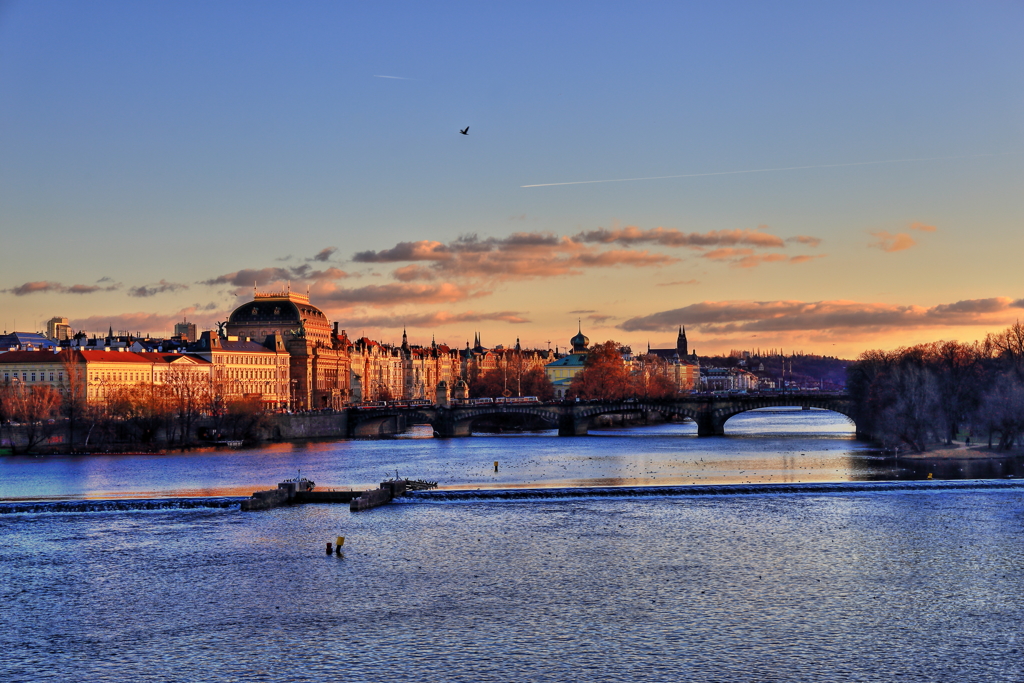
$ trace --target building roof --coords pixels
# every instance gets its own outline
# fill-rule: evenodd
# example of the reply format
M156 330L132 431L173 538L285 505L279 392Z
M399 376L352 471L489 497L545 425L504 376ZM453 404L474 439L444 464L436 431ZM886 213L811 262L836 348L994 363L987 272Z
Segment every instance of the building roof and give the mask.
M141 352L134 354L155 363L164 363L169 364L177 362L185 362L200 365L207 365L211 362L198 356L189 355L174 353L163 353Z
M575 367L583 367L586 356L585 354L571 354L573 355L568 355L545 365L546 368Z
M56 342L38 333L14 332L0 336L0 350L8 349L29 350L40 348L52 348L56 346Z
M94 363L99 362L148 364L157 363L171 363L184 358L197 363L208 362L198 357L172 353L160 353L142 352L65 349L56 354L51 351L16 351L0 354L0 364L31 363L61 363L69 361L77 363L85 362Z
M242 353L275 353L275 351L258 342L249 340L224 340L222 339L220 343L222 350L231 352Z

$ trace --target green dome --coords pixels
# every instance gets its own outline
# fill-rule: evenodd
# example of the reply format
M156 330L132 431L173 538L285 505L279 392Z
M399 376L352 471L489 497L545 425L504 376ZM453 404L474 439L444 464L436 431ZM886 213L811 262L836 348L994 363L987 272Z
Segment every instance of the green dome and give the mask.
M570 341L574 353L585 353L589 345L589 338L580 331Z

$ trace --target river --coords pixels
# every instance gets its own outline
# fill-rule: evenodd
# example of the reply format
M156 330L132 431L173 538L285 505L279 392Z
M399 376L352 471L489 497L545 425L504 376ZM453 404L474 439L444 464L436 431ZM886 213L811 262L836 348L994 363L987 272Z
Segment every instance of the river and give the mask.
M1018 633L1024 614L1024 485L1002 473L949 469L927 480L928 464L905 470L852 438L852 425L833 413L771 411L732 418L725 437L697 438L691 424L605 430L588 437L558 438L546 433L439 440L420 427L393 439L273 446L259 450L144 456L0 459L0 582L2 597L0 674L4 680L348 680L553 681L697 680L1024 681L1024 646ZM346 506L308 505L242 514L235 499L299 471L326 487L359 487L393 475L439 480L442 489L369 512L350 514ZM324 555L324 543L345 535L344 557Z

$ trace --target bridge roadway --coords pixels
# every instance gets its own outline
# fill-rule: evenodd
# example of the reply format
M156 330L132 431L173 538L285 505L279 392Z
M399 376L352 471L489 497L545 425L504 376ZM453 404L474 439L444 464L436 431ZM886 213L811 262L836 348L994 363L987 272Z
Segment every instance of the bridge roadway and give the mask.
M593 421L601 415L631 413L658 412L667 417L685 417L697 422L699 436L724 435L725 422L734 415L759 408L784 407L819 408L843 414L852 419L853 404L848 395L836 393L804 392L805 393L716 396L691 396L665 400L632 399L616 401L600 401L525 403L459 404L446 407L435 405L409 406L356 407L348 411L349 436L373 436L398 432L413 424L430 424L439 437L470 436L474 422L483 418L502 416L531 417L557 427L559 436L573 436L586 435ZM857 438L871 438L858 430Z

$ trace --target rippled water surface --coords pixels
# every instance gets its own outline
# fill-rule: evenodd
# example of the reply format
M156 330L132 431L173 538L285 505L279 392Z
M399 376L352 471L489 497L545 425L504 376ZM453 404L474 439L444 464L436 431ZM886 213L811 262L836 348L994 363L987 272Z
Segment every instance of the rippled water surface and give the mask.
M0 579L5 595L0 639L6 680L356 680L551 681L810 680L1021 681L1024 677L1020 624L1024 616L1024 489L988 490L593 499L404 503L353 515L342 506L303 506L249 514L230 509L7 515L1 517ZM345 557L325 556L324 542L345 534Z
M1014 480L875 482L888 466L841 431L814 430L814 414L786 433L766 437L740 431L720 440L686 436L687 425L603 432L590 438L492 437L441 441L419 431L404 439L145 458L5 459L0 465L6 503L0 503L0 680L13 681L393 680L398 681L1024 681L1024 485ZM308 505L242 514L233 498L170 497L190 491L224 491L234 475L246 486L265 486L300 466L321 482L371 482L398 466L403 475L443 479L448 488L360 514L338 505ZM158 491L162 500L80 502L135 491ZM324 555L324 542L345 535L344 557ZM764 468L738 476L753 461ZM586 492L579 482L605 487ZM69 501L31 503L31 498Z

